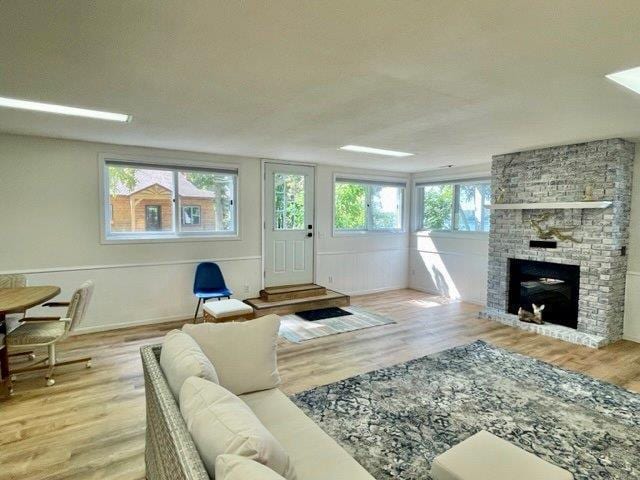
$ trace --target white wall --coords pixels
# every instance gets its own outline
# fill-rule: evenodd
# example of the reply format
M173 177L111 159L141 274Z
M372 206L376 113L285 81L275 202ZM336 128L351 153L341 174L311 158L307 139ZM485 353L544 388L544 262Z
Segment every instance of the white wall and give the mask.
M469 232L412 232L410 241L409 264L409 284L411 288L483 305L486 303L487 268L488 264L488 234ZM471 167L424 172L413 174L413 182L457 180L490 176L490 163Z
M634 163L633 184L631 215L630 240L628 254L629 255L626 288L624 338L633 341L640 342L640 145L636 145L636 155Z
M30 284L54 284L62 287L62 297L67 297L84 279L94 279L96 291L82 329L88 331L184 318L194 314L195 303L191 291L195 267L201 260L219 261L227 282L238 298L257 296L262 284L260 196L261 164L260 159L206 154L0 134L0 272L25 272ZM101 152L147 157L160 156L178 160L233 164L239 166L240 239L126 244L100 244L98 156ZM407 250L408 234L332 237L332 208L333 174L336 170L389 176L385 173L320 166L317 170L317 244L316 271L317 281L337 290L351 294L407 286Z
M353 295L408 287L408 270L409 204L410 176L406 174L395 174L386 172L319 165L317 169L317 198L316 221L318 238L316 244L316 282L330 288ZM347 234L333 233L333 181L335 173L391 180L407 181L405 200L405 220L406 232L397 234L385 233Z

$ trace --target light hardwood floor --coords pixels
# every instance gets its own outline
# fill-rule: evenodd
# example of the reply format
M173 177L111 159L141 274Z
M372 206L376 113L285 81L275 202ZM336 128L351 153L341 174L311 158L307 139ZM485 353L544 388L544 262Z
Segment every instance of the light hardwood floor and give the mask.
M138 350L141 346L158 342L167 331L181 324L173 323L72 337L60 346L61 357L88 354L94 357L94 367L89 371L77 365L60 369L55 387L44 387L44 379L34 376L21 379L15 385L16 395L9 400L0 400L0 479L144 479L144 387ZM518 352L640 392L640 344L622 341L597 351L477 318L478 306L462 303L448 303L436 297L410 290L391 292L352 298L352 303L391 317L398 323L319 339L296 345L282 342L279 347L279 365L283 380L282 389L289 394L425 355L479 339Z

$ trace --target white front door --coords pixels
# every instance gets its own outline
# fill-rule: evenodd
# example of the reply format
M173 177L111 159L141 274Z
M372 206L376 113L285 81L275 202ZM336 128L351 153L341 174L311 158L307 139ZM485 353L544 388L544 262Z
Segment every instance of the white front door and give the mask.
M265 286L293 285L313 282L314 188L314 167L284 164L267 163L265 170L265 227Z

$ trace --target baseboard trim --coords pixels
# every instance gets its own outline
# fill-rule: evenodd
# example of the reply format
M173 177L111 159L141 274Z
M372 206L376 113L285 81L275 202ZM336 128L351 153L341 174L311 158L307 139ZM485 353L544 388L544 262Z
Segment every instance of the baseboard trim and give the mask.
M631 341L636 343L640 343L640 337L635 336L631 335L627 335L623 334L623 340Z
M476 305L486 307L486 302L482 300L475 298L467 298L461 297L457 300L463 301L462 302ZM421 287L411 286L411 284L408 288L425 293L438 296L445 296L440 292Z
M346 291L340 292L346 295L353 296L366 295L370 294L388 292L386 291L400 290L410 288L408 285L405 284L403 285L388 286L375 289L371 289L355 291Z

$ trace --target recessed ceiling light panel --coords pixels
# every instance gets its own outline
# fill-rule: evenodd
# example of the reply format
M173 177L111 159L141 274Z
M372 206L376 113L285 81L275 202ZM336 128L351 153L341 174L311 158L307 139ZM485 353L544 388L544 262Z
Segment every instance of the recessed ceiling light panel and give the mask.
M606 75L606 79L607 78L639 94L640 94L640 67L636 67L634 68Z
M355 152L364 153L396 157L405 157L411 156L415 155L411 153L389 150L381 149L363 146L353 145L346 145L339 148L342 150L351 151Z
M29 101L4 97L0 97L0 107L34 111L90 118L112 121L123 122L131 122L131 115L125 114L79 108L53 104Z

